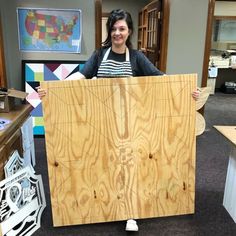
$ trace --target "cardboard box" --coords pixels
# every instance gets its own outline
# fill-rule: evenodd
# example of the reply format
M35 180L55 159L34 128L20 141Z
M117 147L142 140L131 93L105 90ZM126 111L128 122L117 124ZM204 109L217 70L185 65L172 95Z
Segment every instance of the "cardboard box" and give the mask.
M17 90L12 89L8 89L7 92L4 92L0 93L0 112L8 112L14 108L15 104L15 99L17 98L21 99L25 99L28 93Z

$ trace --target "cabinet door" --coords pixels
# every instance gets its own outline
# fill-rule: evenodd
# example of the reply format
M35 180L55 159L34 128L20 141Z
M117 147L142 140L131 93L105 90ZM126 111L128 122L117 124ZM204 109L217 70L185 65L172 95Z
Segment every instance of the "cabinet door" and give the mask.
M161 59L161 47L162 29L163 24L162 19L163 13L163 9L162 5L165 4L165 1L159 0L155 0L150 3L143 8L139 13L139 17L138 21L139 25L138 30L138 49L142 51L149 59L154 65L160 69Z
M161 47L160 49L161 39L161 1L155 1L147 6L147 17L148 21L147 26L147 45L146 54L150 61L157 67L159 67L160 57L160 53Z
M139 26L138 27L138 49L140 50L145 54L146 54L147 42L147 7L144 7L139 13L139 17L138 22Z
M5 163L6 165L7 157L6 148L4 144L1 148L0 146L0 181L4 179L5 178L4 169Z
M21 131L19 128L10 138L6 143L5 145L7 156L8 154L8 158L15 150L18 150L20 156L22 157L23 155L22 138Z
M11 154L16 150L18 150L20 156L23 157L22 137L20 128L19 128L7 141L0 149L0 180L4 179L5 175L4 174L4 167Z

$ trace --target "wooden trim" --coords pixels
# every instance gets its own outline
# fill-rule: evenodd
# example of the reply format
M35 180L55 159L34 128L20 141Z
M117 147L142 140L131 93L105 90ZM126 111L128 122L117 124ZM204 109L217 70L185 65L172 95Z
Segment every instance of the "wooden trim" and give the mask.
M102 41L102 0L95 0L95 48L97 49L101 47Z
M212 28L214 16L215 0L209 0L208 7L208 15L206 31L205 44L205 50L203 63L202 80L201 86L203 87L207 86L208 72L209 61L211 45Z
M162 6L163 16L162 18L163 20L161 36L161 43L160 62L159 69L164 72L166 72L167 56L168 48L168 44L169 26L170 6L170 1L168 0L163 0L162 2Z
M1 21L0 19L0 87L7 87L6 71L5 66L5 61L4 50L3 37Z
M109 17L110 13L108 12L102 12L102 17Z
M236 16L214 16L214 20L236 20Z
M202 74L202 78L201 87L205 87L207 86L208 72L209 62L211 46L212 27L213 23L214 15L215 4L215 0L209 0L208 3L208 14L206 31L205 44L204 56ZM201 114L204 114L204 106L200 111Z
M155 0L147 4L144 8L148 8L148 12L151 8L152 9L155 7L156 3L160 2L160 0ZM161 2L162 4L162 0L161 0Z

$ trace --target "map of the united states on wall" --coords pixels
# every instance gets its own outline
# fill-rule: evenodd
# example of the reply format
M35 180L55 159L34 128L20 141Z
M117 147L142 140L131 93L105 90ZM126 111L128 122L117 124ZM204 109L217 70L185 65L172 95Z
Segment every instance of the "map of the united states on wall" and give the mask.
M18 16L19 34L19 38L20 50L27 51L48 51L71 52L80 52L81 42L81 10L59 10L37 9L26 9L18 8Z

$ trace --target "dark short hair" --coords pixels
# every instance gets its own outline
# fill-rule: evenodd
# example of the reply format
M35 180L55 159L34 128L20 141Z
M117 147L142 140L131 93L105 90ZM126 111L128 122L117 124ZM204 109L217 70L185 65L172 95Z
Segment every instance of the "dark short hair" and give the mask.
M103 44L104 47L109 47L112 45L111 38L111 32L114 24L119 20L125 20L127 24L129 31L130 29L130 34L127 39L126 44L126 45L128 48L132 48L131 37L134 29L133 26L133 22L130 13L122 9L117 9L112 11L111 11L106 24L107 33L107 37Z

